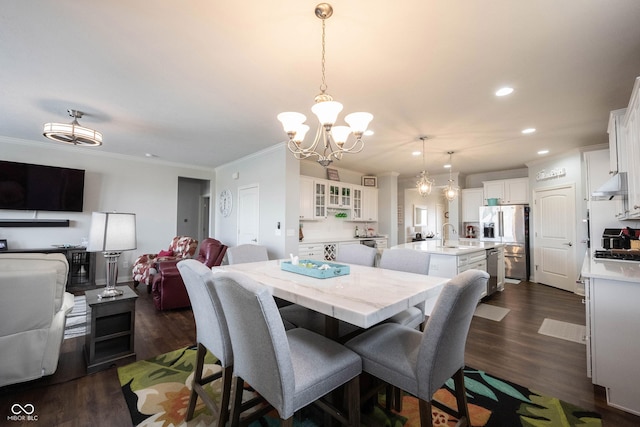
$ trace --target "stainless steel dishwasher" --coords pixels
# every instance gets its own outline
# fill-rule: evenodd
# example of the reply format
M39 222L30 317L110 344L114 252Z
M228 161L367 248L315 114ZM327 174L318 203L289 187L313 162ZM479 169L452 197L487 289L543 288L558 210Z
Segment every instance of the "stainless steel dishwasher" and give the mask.
M486 296L490 296L497 291L497 285L498 263L498 255L499 251L496 249L487 249L487 271L490 276L488 280L487 287L487 292Z

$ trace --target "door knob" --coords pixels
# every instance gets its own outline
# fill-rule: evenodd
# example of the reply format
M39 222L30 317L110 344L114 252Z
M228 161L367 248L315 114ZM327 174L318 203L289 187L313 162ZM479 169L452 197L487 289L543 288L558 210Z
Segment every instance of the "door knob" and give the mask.
M566 243L563 243L563 245L566 245L571 247L572 245L572 243L570 242Z

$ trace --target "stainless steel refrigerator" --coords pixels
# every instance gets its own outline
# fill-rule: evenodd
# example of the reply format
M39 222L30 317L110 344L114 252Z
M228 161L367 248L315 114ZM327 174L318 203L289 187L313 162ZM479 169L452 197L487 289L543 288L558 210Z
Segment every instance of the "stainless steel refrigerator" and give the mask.
M479 208L480 218L480 240L485 241L505 243L505 277L523 280L529 280L530 271L529 252L529 205L502 205L500 206L484 206Z

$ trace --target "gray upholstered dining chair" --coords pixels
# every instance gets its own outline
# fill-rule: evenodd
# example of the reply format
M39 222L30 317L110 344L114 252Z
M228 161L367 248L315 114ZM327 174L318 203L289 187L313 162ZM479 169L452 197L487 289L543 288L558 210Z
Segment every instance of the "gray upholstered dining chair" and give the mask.
M427 275L429 271L430 253L408 249L387 249L382 253L379 266L381 268L408 272ZM422 327L425 320L425 304L424 302L413 307L411 307L399 313L387 320L387 322L396 323L414 328Z
M227 324L213 284L213 274L210 268L200 262L193 259L179 261L177 265L190 298L196 325L197 344L197 356L191 393L185 420L190 421L193 416L198 397L200 397L213 414L218 414L217 426L223 427L229 418L229 405L231 393L233 362L233 353ZM204 360L208 349L219 361L221 370L203 378ZM222 387L221 400L219 406L214 402L204 389L205 385L220 378L222 379ZM255 399L246 404L247 409L262 401ZM256 414L251 416L252 420L260 415Z
M237 246L227 248L227 260L230 265L243 263L263 261L267 261L268 259L267 247L254 244L242 244Z
M350 244L348 245L343 245L339 246L338 252L336 257L336 261L350 264L354 264L373 267L375 263L375 259L377 254L377 249L372 247L360 244Z
M281 316L287 321L294 325L325 335L325 315L297 304L293 304L280 308ZM375 248L359 244L342 245L338 251L336 262L361 265L373 267L377 251ZM338 329L338 333L339 337L344 337L361 329L356 326L339 320Z
M488 273L478 270L468 270L451 279L444 287L427 322L423 332L400 324L388 323L375 326L344 344L362 356L363 370L385 382L416 396L419 400L421 427L432 426L431 404L449 412L453 412L433 400L433 395L449 378L453 377L458 411L456 415L461 422L457 425L470 425L464 382L464 357L466 340L473 315L489 277Z
M234 373L236 379L232 404L231 425L237 425L238 410L242 397L244 380L276 409L284 426L292 426L295 412L345 384L348 398L348 420L337 411L330 411L331 415L346 424L360 427L359 388L359 375L361 371L361 360L359 356L336 342L308 330L299 328L285 331L278 309L269 289L245 275L238 273L216 272L214 276L214 285L222 304L234 351Z

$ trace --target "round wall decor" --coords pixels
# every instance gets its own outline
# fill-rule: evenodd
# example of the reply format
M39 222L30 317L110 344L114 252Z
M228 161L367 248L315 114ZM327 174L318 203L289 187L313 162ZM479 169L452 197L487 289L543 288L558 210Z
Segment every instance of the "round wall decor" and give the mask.
M226 189L220 193L219 198L219 210L221 214L225 217L227 217L231 214L233 201L232 198L232 194L230 190Z

